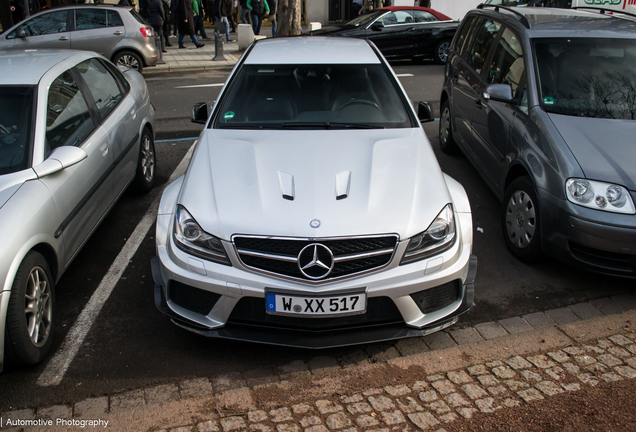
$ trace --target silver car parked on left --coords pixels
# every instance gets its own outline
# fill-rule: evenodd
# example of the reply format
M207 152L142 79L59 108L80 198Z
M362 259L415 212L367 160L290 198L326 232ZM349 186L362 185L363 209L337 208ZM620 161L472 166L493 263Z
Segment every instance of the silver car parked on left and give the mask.
M134 182L140 192L150 191L155 181L154 122L155 114L144 79L138 72L129 69L122 73L105 58L93 52L65 50L0 51L0 372L6 357L19 365L40 363L51 348L55 323L55 285L89 237L129 185Z

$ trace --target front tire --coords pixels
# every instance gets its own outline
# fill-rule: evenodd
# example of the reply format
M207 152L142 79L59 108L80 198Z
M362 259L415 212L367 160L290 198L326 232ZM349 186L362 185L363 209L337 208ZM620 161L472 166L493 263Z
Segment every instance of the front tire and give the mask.
M451 120L450 105L448 100L445 100L441 107L441 112L439 124L439 139L440 149L445 153L451 155L459 153L459 149L453 137L452 133Z
M445 64L448 58L450 52L451 40L446 40L438 43L435 48L433 61L438 64Z
M7 343L14 359L19 364L31 365L39 363L46 357L52 346L55 321L55 293L53 279L47 262L41 254L35 251L31 251L26 255L17 272L13 283L7 313Z
M155 149L152 134L148 128L145 128L140 141L140 146L135 183L135 188L142 193L148 193L153 187L155 182L156 174L155 175L156 162Z
M540 230L540 215L536 190L530 178L525 176L516 179L509 185L504 196L503 221L504 236L508 249L520 260L530 263L539 261L544 257L541 249Z
M141 57L136 53L132 51L125 50L118 53L111 59L113 63L118 66L124 66L136 70L142 74L144 65Z

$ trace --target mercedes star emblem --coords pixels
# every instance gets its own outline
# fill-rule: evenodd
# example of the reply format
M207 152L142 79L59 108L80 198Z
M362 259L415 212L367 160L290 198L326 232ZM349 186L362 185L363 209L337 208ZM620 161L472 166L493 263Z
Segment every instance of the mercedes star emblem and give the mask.
M315 228L319 228L321 224L320 220L316 219L310 221L310 227Z
M307 278L315 280L325 278L332 272L335 263L333 254L329 248L319 243L314 243L306 246L300 251L297 258L298 266L302 274Z

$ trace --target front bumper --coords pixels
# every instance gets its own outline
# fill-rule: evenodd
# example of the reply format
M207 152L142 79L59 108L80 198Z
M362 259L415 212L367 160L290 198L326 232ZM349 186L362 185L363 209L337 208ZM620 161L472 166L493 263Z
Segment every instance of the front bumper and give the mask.
M544 190L539 190L539 199L541 206L543 249L547 255L567 262L575 266L603 274L636 279L636 215L629 215L606 212L582 207L558 198Z
M159 214L157 222L157 256L151 261L155 285L155 301L159 310L170 317L176 325L204 336L307 348L326 348L422 336L438 331L455 323L459 315L470 309L474 300L474 281L478 259L472 254L472 222L470 213L456 213L458 238L451 248L433 257L405 265L398 264L409 241L400 241L392 261L388 266L366 274L315 284L273 276L245 268L237 257L233 248L227 245L226 251L233 266L223 265L197 259L177 248L172 241L173 214ZM266 314L265 293L269 291L304 296L333 296L353 291L366 291L368 303L367 311L363 315L322 318L318 317L304 318L293 316L280 317Z

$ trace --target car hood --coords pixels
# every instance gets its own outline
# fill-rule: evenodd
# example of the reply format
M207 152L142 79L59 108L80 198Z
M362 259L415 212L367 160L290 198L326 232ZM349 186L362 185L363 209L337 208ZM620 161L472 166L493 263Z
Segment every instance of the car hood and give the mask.
M339 131L259 131L207 130L200 138L187 171L178 200L207 232L226 240L234 234L309 237L322 237L393 233L405 239L426 229L446 204L452 201L435 156L422 129L402 129ZM310 221L320 220L320 228L310 228Z
M36 179L37 177L32 169L25 170L0 176L0 208L2 208L6 203L19 189L26 181Z
M634 136L636 136L636 121L578 117L554 114L549 114L549 116L570 149L588 179L609 182L625 186L632 191L636 190L636 152L634 146Z

